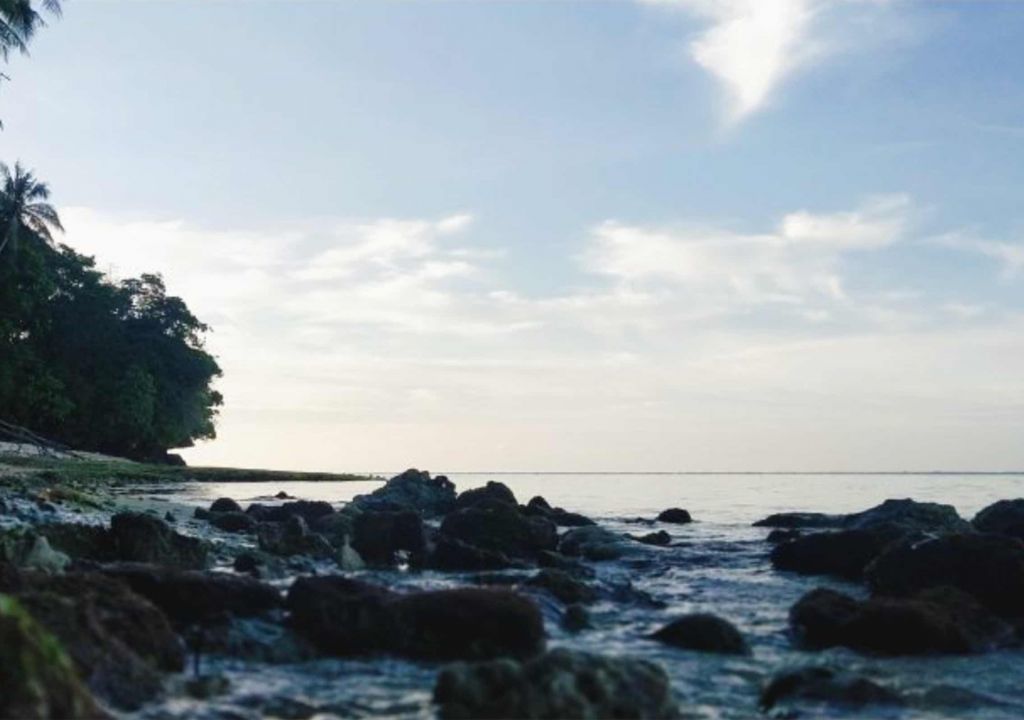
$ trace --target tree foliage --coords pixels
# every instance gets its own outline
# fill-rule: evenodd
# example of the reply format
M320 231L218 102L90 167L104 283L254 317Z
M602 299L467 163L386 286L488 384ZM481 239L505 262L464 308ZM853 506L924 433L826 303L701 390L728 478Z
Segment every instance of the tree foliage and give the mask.
M215 437L214 423L222 398L210 385L221 374L215 359L203 349L207 326L197 319L180 298L168 295L161 276L152 274L115 282L96 270L94 260L42 236L38 228L11 215L20 207L7 192L0 192L0 230L18 225L18 248L0 253L0 416L75 447L141 458L157 457L170 448L191 446L195 440ZM61 227L55 213L44 218L46 230Z

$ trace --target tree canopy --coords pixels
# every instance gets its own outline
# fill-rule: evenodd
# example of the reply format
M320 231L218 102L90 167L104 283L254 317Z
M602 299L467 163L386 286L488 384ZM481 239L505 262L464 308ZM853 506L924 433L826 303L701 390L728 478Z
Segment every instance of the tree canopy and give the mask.
M0 178L29 177L28 183L0 182L0 234L17 227L18 242L0 253L0 417L75 447L139 458L157 458L170 448L191 446L195 440L215 437L214 420L223 398L210 385L221 373L216 361L203 347L208 327L193 315L182 299L169 295L159 274L116 281L97 271L94 260L53 242L49 231L60 227L56 213L18 217L28 206L12 196L12 189L40 186L30 174L17 167L14 173L0 170ZM28 205L42 205L47 196L37 194Z

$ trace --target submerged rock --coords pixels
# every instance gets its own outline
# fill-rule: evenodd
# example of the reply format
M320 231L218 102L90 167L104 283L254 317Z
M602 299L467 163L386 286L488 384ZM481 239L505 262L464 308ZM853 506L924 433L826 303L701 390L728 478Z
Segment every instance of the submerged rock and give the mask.
M634 540L647 545L664 547L671 544L671 537L667 532L662 530L641 536L631 536Z
M1004 645L1014 637L1013 629L967 595L950 587L927 590L913 598L876 598L860 601L832 590L819 588L805 595L790 609L790 624L794 634L803 645L817 648L839 646L887 655L956 654L982 652Z
M526 585L544 590L560 601L567 604L594 602L598 597L597 590L565 571L554 569L543 569L527 581Z
M590 613L585 606L578 604L571 604L566 607L561 619L561 625L564 630L571 633L578 633L583 631L592 627Z
M736 627L726 620L712 614L699 613L682 616L649 636L655 640L678 648L703 652L726 654L749 654L749 648L743 636Z
M445 476L431 477L429 472L410 469L391 479L382 487L367 495L356 496L349 506L361 510L391 510L404 509L416 511L424 517L436 517L447 513L454 507L456 496L454 484Z
M832 515L820 513L804 512L785 512L770 515L753 523L754 527L766 527L791 529L796 528L837 528L842 526L845 518L843 515Z
M102 567L103 572L126 583L132 590L146 598L166 613L171 620L180 623L209 622L223 619L229 616L250 616L264 613L281 606L281 595L276 589L257 580L228 573L188 571L154 565L134 563L121 563Z
M522 663L506 659L474 664L461 663L445 667L439 674L434 692L434 700L440 707L440 717L452 720L467 718L561 718L569 719L610 718L671 718L679 716L667 675L658 665L645 660L602 656L559 648Z
M444 536L439 536L425 562L426 566L432 569L446 571L480 571L522 568L529 567L525 562L513 559L501 552L483 549L462 541Z
M804 703L846 706L858 709L868 705L902 705L903 701L897 693L863 676L839 672L823 667L807 667L780 673L770 681L761 694L760 703L763 710L770 710L781 704Z
M754 526L762 527L824 529L829 528L839 528L867 530L882 527L895 528L905 533L914 531L927 532L963 532L971 530L969 524L960 517L953 506L927 502L918 502L911 499L889 499L879 505L864 511L848 514L831 514L800 512L776 513L756 522Z
M345 656L379 652L420 659L446 660L455 659L482 659L503 656L526 657L542 650L544 643L543 620L537 607L525 597L505 590L470 588L401 594L364 582L339 576L299 578L288 592L288 606L293 626L323 653Z
M1024 498L1020 499L1002 500L990 505L978 512L972 521L974 528L981 532L1005 535L1024 540Z
M538 553L548 550L554 550L558 543L557 527L545 518L525 515L515 506L486 499L475 505L453 512L446 516L440 527L440 534L484 550L501 553L513 558L526 559L535 559Z
M567 556L580 557L593 561L601 561L617 559L629 553L631 548L627 538L604 528L597 526L574 528L562 535L558 548L559 552Z
M674 524L687 524L692 522L692 518L690 514L687 510L679 508L671 508L661 512L656 519L660 522Z
M865 568L886 546L901 534L896 530L867 530L855 529L815 533L777 544L770 554L772 564L775 569L813 575L831 575L853 580L860 579Z
M877 593L891 595L909 595L930 587L951 586L971 595L988 608L1007 617L1024 617L1024 542L1007 536L987 534L955 534L921 540L905 539L891 545L866 568L865 575L870 588Z
M57 641L48 633L12 598L0 594L0 717L30 720L47 720L51 718L64 718L72 720L108 717L99 708L77 675L71 662Z

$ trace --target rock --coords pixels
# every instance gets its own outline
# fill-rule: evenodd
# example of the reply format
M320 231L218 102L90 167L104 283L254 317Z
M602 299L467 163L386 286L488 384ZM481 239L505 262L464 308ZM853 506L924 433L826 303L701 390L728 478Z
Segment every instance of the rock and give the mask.
M526 563L510 558L502 552L483 549L449 537L441 536L437 540L425 562L426 566L432 569L451 572L466 571L485 571L527 567Z
M320 517L308 524L310 530L324 537L332 546L339 548L350 543L354 535L355 518L361 513L353 509L346 507L340 511Z
M806 702L817 704L836 705L860 708L869 705L902 705L902 700L898 694L862 676L842 673L823 667L809 667L784 672L774 677L761 694L760 703L763 710L773 709L781 703Z
M219 498L212 503L209 509L209 513L239 513L243 512L242 508L234 499L224 497L226 498Z
M489 481L484 487L469 489L458 495L453 508L457 510L477 505L485 501L495 501L517 506L518 502L513 492L505 485L499 482Z
M646 545L659 546L667 546L671 544L671 537L667 532L662 530L641 536L630 536L635 540Z
M470 588L401 594L364 582L338 576L299 578L288 592L288 604L295 629L324 653L345 656L380 652L412 658L436 660L491 658L501 656L525 657L540 651L544 643L543 623L539 610L525 597L503 590Z
M244 533L252 532L255 528L257 524L253 517L242 512L222 512L210 514L209 519L210 524L219 529L227 532Z
M164 611L171 620L178 623L210 622L223 619L228 616L252 616L268 612L281 605L281 597L277 589L253 579L227 573L186 571L161 566L132 563L120 563L103 567L103 572L126 583L133 591L146 598Z
M773 544L777 544L803 537L803 533L799 530L793 529L773 529L765 538L766 542Z
M553 511L553 507L549 504L547 500L541 496L533 496L525 507L527 511L539 514L547 514Z
M293 499L295 498L284 491L280 491L273 496L277 499Z
M307 555L317 558L331 558L335 556L335 550L323 536L310 532L301 515L293 515L283 522L260 522L256 527L258 545L261 550L276 555L284 556Z
M257 503L252 504L246 509L246 513L250 515L259 522L285 522L295 517L301 518L307 524L311 524L322 518L329 516L336 511L331 504L325 501L314 501L298 500L275 506L269 506Z
M206 566L208 550L206 544L200 540L177 533L163 519L140 513L123 512L112 516L110 534L114 556L118 560L130 562L153 563L184 569L201 569Z
M174 524L177 520L173 513L167 510L164 515L164 520L169 524Z
M971 532L971 525L958 516L954 506L928 502L918 502L911 499L890 499L877 506L861 512L847 515L844 520L844 527L855 529L896 528L903 532Z
M971 595L988 608L1007 617L1024 617L1024 542L1007 536L978 533L949 535L915 541L912 537L892 544L865 569L865 576L871 590L881 594L906 596L930 587L951 586Z
M656 518L659 522L675 524L685 524L693 522L690 514L687 510L679 508L670 508L660 513Z
M526 585L544 590L563 603L570 604L588 603L596 601L599 595L596 590L567 572L555 569L543 569L527 581Z
M795 636L806 646L817 648L839 646L886 655L962 654L987 651L1006 644L1013 636L1013 629L993 615L969 596L952 588L929 589L912 598L873 598L862 602L828 589L815 589L799 600L790 611L790 623Z
M1015 499L1011 500L1002 500L988 506L977 513L972 522L975 529L981 532L1005 535L1024 540L1024 499Z
M209 700L220 695L227 693L230 689L230 681L224 675L203 675L196 677L192 677L186 680L184 684L184 689L187 695L195 699L202 700Z
M36 532L46 537L51 547L77 560L88 560L103 562L115 560L115 549L110 531L102 526L71 523L49 523L36 526Z
M4 532L0 531L0 560L27 570L35 570L50 574L61 573L72 561L67 555L52 548L46 537L26 528L17 528Z
M94 694L122 710L135 710L161 693L163 688L160 671L179 672L184 668L184 648L163 613L153 604L118 582L102 575L73 573L65 576L28 578L16 597L33 618L55 635L71 657L81 677L85 679Z
M577 633L592 627L590 613L585 606L578 604L571 604L566 607L561 619L561 624L562 628L571 633Z
M416 512L409 510L398 511L369 511L361 513L354 519L352 546L366 562L375 565L393 565L397 563L399 554L418 555L425 551L426 543L423 521Z
M891 542L899 536L899 530L865 530L855 529L815 533L777 544L772 550L770 556L772 564L776 569L811 575L831 575L853 580L861 579L864 568Z
M446 516L440 527L440 534L481 549L501 553L513 558L534 559L540 551L554 550L558 543L557 527L545 518L523 515L517 507L503 502L487 500L470 507L455 511Z
M682 616L650 635L652 639L679 648L704 652L724 654L749 654L749 648L741 633L730 622L711 614L699 613Z
M446 720L470 718L672 718L678 715L667 675L660 667L646 660L602 656L559 648L522 663L507 659L472 664L460 663L443 668L438 677L434 692L434 700L440 707L440 717Z
M530 500L528 504L521 509L527 515L543 517L548 519L560 527L579 527L595 525L593 520L577 513L569 512L561 508L552 508L543 497L537 496Z
M842 526L845 518L843 515L831 515L820 513L798 512L775 513L752 524L754 527L790 528L837 528Z
M565 533L561 538L558 548L559 552L567 556L580 557L593 561L601 561L617 559L629 553L630 549L627 545L627 539L623 536L598 526L587 526L573 529Z
M30 720L103 718L108 717L98 707L76 673L70 660L56 640L39 626L12 598L0 594L0 674L0 717Z
M595 577L596 573L594 569L574 559L553 551L544 551L538 554L537 563L540 567L551 568L564 571L575 577L579 578L590 579Z
M258 577L259 573L259 569L263 564L263 560L251 552L243 552L235 558L232 568L238 572L251 574Z
M428 472L410 469L395 477L369 495L356 496L350 506L362 510L389 510L404 509L416 511L423 517L437 517L448 512L454 507L456 496L454 484L443 475L432 479Z

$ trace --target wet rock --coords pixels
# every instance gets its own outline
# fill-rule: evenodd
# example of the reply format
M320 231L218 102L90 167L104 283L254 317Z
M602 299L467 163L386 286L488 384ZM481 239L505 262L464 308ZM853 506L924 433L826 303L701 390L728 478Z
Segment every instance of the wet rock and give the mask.
M803 534L800 530L792 529L773 529L766 537L766 542L773 544L777 544L797 539L803 536Z
M523 515L516 506L488 500L476 505L452 512L445 517L440 528L441 535L484 550L501 553L513 558L534 559L540 551L554 550L558 543L557 527L545 518Z
M642 536L631 536L634 540L647 545L664 547L670 545L672 538L666 531L656 531L658 532L649 533Z
M379 652L421 659L477 659L504 656L527 656L542 650L544 642L543 623L539 610L527 599L509 591L474 588L400 594L355 579L333 576L299 578L288 592L288 603L292 623L298 632L327 654L346 656Z
M227 573L186 571L161 566L133 563L120 563L103 567L103 572L126 583L133 591L146 598L166 613L171 620L178 623L210 622L223 619L228 616L254 616L273 610L281 605L281 598L277 589L253 579Z
M584 605L578 604L571 604L566 607L561 619L561 625L564 630L571 633L577 633L592 627L590 612Z
M335 550L323 536L310 532L306 523L300 515L293 515L283 522L260 522L256 527L258 545L261 550L276 555L285 556L306 555L319 558L334 558Z
M726 654L748 654L749 648L742 634L729 622L715 615L703 613L682 616L650 635L652 639L678 648L703 652Z
M1007 536L977 533L948 535L920 540L905 539L891 545L865 569L865 577L871 589L877 593L891 595L909 595L929 587L950 586L970 594L991 610L1008 617L1024 617L1024 542Z
M835 705L859 708L870 705L902 705L902 700L897 693L863 676L837 672L831 669L822 667L808 667L784 672L774 677L761 694L760 705L765 710L776 708L779 704L810 703L814 705Z
M598 594L594 588L565 571L554 569L544 569L526 581L526 585L544 590L560 601L567 604L580 603L590 603L597 600Z
M396 565L400 553L415 555L422 554L427 546L422 518L416 512L409 510L400 511L368 511L360 514L354 519L352 546L366 562L372 565Z
M490 481L483 487L470 489L459 494L455 502L454 509L458 510L474 506L486 501L495 501L517 506L518 502L513 492L504 483Z
M201 569L207 565L208 546L200 540L177 533L163 519L142 513L123 512L112 516L110 534L115 559L123 561L160 564L181 569Z
M362 510L389 510L404 509L416 511L423 517L436 517L447 513L454 507L456 496L454 484L445 476L431 477L429 472L410 469L395 477L369 495L356 496L350 506Z
M169 524L174 524L177 520L175 516L172 512L168 511L164 515L164 520Z
M511 558L501 552L483 549L449 537L441 536L437 540L425 563L431 569L453 572L464 571L480 571L510 569L527 567L526 563Z
M538 554L537 563L540 567L551 568L566 572L573 576L578 578L589 579L595 577L596 573L594 569L582 563L577 560L566 556L558 552L550 551L544 551Z
M184 648L164 615L155 605L118 582L102 575L74 573L58 577L28 577L17 595L18 601L37 621L55 635L71 657L81 677L85 679L94 694L122 710L135 710L162 692L162 682L159 671L179 672L184 668Z
M262 558L252 553L244 552L236 557L233 564L233 569L238 572L250 574L259 577L259 569L263 564Z
M559 527L581 527L595 525L593 520L580 514L567 511L559 507L552 507L542 496L536 496L522 509L525 514L547 518Z
M580 557L593 561L602 561L618 559L629 553L630 549L627 545L627 539L623 536L598 526L590 526L572 529L562 536L558 548L559 552L567 556Z
M209 700L220 695L227 693L230 689L230 681L224 675L202 675L197 677L192 677L185 681L183 689L187 695L195 699L202 700Z
M844 526L853 529L896 528L905 533L912 532L971 532L971 525L958 516L954 506L928 502L918 502L911 499L889 499L879 505L864 511L846 516L844 520Z
M0 532L0 562L5 562L24 569L33 570L52 574L62 572L72 561L67 555L52 548L46 537L26 528L14 528Z
M679 508L671 508L661 512L656 518L659 522L675 524L685 524L693 522L690 514L687 510Z
M981 532L1005 535L1024 540L1024 499L1014 499L1010 500L1002 500L988 506L977 513L972 522L975 529Z
M967 595L952 588L929 589L912 598L874 598L862 602L828 589L817 589L804 596L790 610L790 623L795 636L806 646L815 647L845 646L857 650L889 655L955 654L983 652L1005 644L1013 638L1013 629Z
M308 524L310 530L322 536L336 549L350 544L354 535L355 518L361 513L353 508L346 507L339 511L320 517Z
M246 513L250 515L259 522L285 522L295 517L301 518L306 524L310 524L335 512L330 503L323 501L314 501L298 500L275 506L269 506L257 503L252 504L246 509Z
M443 668L435 685L434 700L440 707L440 717L449 720L468 718L669 718L679 715L667 676L659 666L645 660L602 656L559 648L522 663L506 659L474 664L459 663Z
M759 527L786 528L790 529L797 528L837 528L842 526L845 518L843 515L830 515L821 513L799 512L787 512L773 514L755 522L752 526Z
M890 543L901 534L896 529L856 530L829 531L811 534L778 544L772 550L770 556L772 564L776 569L811 575L830 575L855 580L861 577L865 567Z
M257 523L251 516L241 512L223 512L221 513L214 513L209 516L209 523L213 526L219 529L227 532L244 533L252 532L255 528Z
M113 560L115 551L109 530L101 526L70 523L50 523L36 526L35 532L46 537L51 547L75 559L91 560L101 562Z
M243 512L242 508L234 499L224 497L226 498L219 498L212 503L209 509L209 513L239 513Z
M12 598L0 594L0 705L0 717L31 720L101 718L108 717L99 708L77 675L71 662L56 639L40 627L24 609Z

